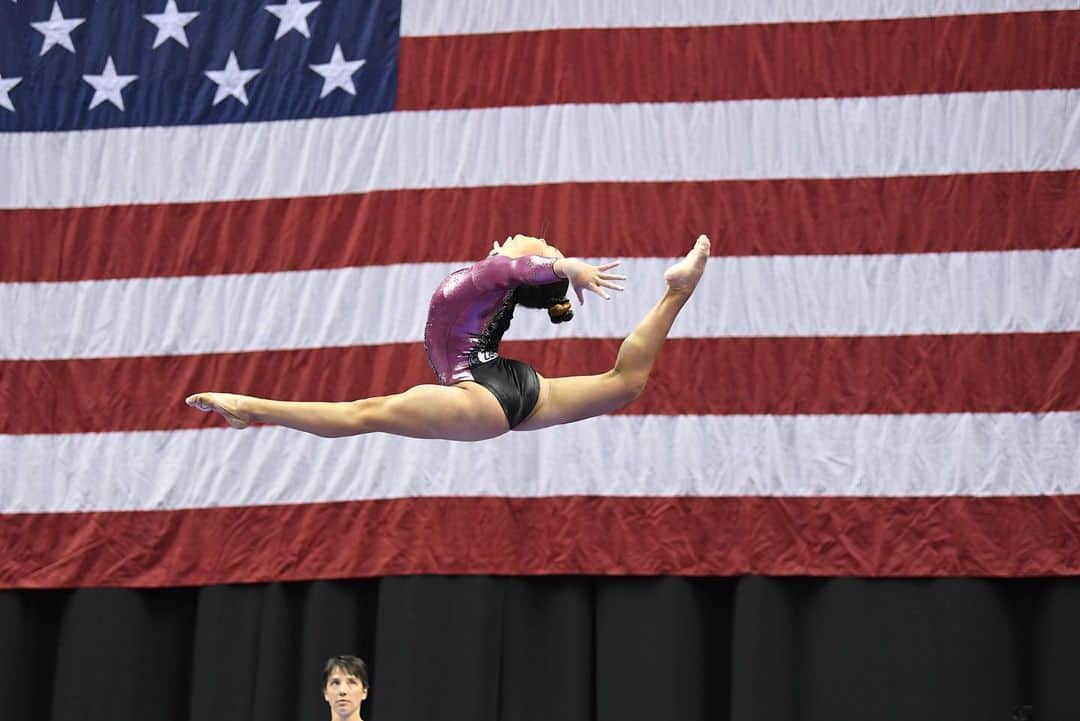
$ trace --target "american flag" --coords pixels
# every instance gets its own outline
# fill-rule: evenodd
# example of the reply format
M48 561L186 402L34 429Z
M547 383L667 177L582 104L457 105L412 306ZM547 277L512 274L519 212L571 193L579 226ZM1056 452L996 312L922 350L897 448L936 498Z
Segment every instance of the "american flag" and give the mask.
M153 586L422 573L1025 575L1080 574L1080 1L980 0L806 2L414 0L3 0L0 4L0 548L0 587ZM630 287L610 304L590 300L567 325L519 311L501 351L553 376L606 371L621 341L662 291L662 271L704 231L715 247L704 282L678 320L645 395L623 413L472 445L371 435L330 441L271 426L236 432L182 404L191 391L225 390L286 399L351 400L433 381L421 344L427 301L439 281L510 233L543 233L570 255L622 261Z

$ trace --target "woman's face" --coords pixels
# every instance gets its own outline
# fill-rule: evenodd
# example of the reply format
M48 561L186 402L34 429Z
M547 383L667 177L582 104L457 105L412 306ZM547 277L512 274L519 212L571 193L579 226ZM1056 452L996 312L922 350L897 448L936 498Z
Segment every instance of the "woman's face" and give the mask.
M367 694L367 689L361 680L344 669L335 666L328 676L324 690L324 698L330 707L332 713L340 718L348 718L355 714L359 718L359 709Z
M546 257L563 258L563 254L555 247L548 244L544 239L518 234L508 238L501 244L496 241L489 255L501 254L510 257L518 257L528 255L534 255Z

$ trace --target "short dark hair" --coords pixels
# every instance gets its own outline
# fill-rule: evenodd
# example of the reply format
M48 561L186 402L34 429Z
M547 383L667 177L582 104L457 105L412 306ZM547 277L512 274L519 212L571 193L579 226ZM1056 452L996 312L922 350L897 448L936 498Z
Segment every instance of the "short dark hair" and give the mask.
M368 673L366 665L364 661L356 656L348 655L338 655L328 659L324 666L322 673L322 681L321 688L325 689L328 680L334 669L339 669L344 672L355 677L361 681L365 689L369 689Z

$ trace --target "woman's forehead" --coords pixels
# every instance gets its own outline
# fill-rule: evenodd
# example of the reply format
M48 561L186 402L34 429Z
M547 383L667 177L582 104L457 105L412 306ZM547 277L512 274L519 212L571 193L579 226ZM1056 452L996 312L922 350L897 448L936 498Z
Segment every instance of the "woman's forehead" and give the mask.
M327 677L328 682L336 679L360 681L358 677L343 668L333 667Z

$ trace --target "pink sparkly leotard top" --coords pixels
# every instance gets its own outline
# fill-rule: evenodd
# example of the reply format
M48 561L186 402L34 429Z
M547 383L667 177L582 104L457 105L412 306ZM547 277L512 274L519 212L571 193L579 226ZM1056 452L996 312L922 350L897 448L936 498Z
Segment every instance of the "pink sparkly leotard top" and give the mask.
M432 367L441 384L448 385L472 379L471 367L497 358L498 345L512 318L515 304L513 300L514 290L521 285L542 285L563 280L553 269L556 259L537 256L508 257L501 255L493 255L473 265L454 272L441 282L431 299L425 331L425 349Z

